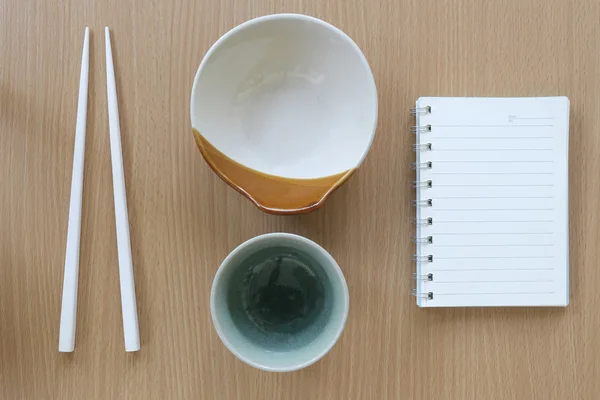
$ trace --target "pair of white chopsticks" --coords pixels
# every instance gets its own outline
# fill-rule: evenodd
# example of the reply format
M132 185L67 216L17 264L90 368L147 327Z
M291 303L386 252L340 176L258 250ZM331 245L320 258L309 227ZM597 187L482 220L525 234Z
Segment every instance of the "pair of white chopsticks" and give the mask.
M116 87L109 28L105 27L105 33L108 109L114 200L119 271L125 350L129 352L138 351L140 347L139 333L131 250L122 154ZM76 128L70 202L63 288L59 340L59 352L73 352L75 343L77 298L82 204L83 175L87 110L89 62L89 27L85 31L82 59Z

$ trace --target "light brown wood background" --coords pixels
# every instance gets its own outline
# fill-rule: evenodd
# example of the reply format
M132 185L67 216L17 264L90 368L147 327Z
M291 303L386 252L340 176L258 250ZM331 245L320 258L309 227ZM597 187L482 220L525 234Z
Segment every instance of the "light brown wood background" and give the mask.
M327 0L210 1L206 0L88 1L1 0L0 5L0 389L1 399L472 399L597 399L600 388L600 176L600 3L594 0L399 1ZM411 191L409 108L419 95L518 96L567 95L571 101L570 163L571 305L565 309L418 309L412 297ZM377 137L364 165L318 212L298 217L267 216L217 178L205 164L195 146L189 120L189 96L193 77L204 53L221 34L249 18L275 12L301 12L325 19L348 33L364 51L377 79L380 107ZM239 243L258 234L276 231L296 232L319 242L335 256L347 277L352 302L346 332L328 356L308 369L290 374L265 373L243 365L223 347L212 326L208 303L211 280L223 257ZM112 27L142 347L138 354L126 354L123 347L106 105L103 26ZM57 352L60 305L83 27L91 26L91 59L76 352L69 355Z

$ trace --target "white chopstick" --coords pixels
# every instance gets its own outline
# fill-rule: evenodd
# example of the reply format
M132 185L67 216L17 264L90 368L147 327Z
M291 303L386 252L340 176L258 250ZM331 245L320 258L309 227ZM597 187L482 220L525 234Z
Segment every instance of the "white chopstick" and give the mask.
M77 300L80 242L84 161L87 111L89 66L89 28L85 28L80 77L73 163L67 238L60 323L59 336L59 352L73 352L75 343Z
M131 251L127 204L123 166L120 128L116 87L109 28L105 27L106 58L108 109L112 169L117 243L120 283L125 348L127 352L139 351L140 347L138 321Z

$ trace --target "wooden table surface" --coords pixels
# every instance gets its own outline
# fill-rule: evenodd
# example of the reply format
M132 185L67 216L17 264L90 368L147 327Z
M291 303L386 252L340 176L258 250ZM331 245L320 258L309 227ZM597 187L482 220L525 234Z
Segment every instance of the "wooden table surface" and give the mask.
M530 399L597 399L600 388L600 274L599 264L600 130L600 3L594 0L398 1L318 0L216 1L200 0L88 1L3 0L0 4L0 337L0 398L5 399ZM571 99L570 164L571 303L566 309L418 309L409 293L413 286L410 237L412 161L409 107L420 96L529 96L566 95ZM248 18L276 12L301 12L327 20L348 33L365 52L378 84L380 112L376 139L364 165L318 212L296 217L266 216L215 176L198 153L190 127L189 99L192 80L204 53L219 36ZM295 232L315 240L332 253L346 274L351 296L350 317L340 341L322 361L300 372L284 374L265 373L246 366L224 348L211 324L208 292L219 263L237 244L256 235L275 231ZM142 350L128 355L123 346L106 101L103 26L112 27ZM58 332L82 40L85 26L91 26L91 56L76 352L58 354Z

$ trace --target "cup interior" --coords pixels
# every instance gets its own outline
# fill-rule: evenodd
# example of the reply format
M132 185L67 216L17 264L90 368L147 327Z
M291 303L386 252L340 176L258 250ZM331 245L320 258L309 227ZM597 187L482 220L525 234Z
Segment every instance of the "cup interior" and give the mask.
M197 73L192 91L191 110L192 126L218 150L231 159L253 170L285 178L313 179L337 174L357 168L366 155L373 139L377 117L377 95L373 75L361 50L344 32L325 22L305 15L281 14L262 17L247 22L233 29L219 39L207 53Z
M311 364L326 354L335 343L343 330L348 312L348 289L342 273L334 259L321 247L308 239L290 234L278 233L256 237L239 246L224 260L214 279L211 294L211 310L215 327L224 344L241 360L255 367L270 371L289 371L299 369Z

